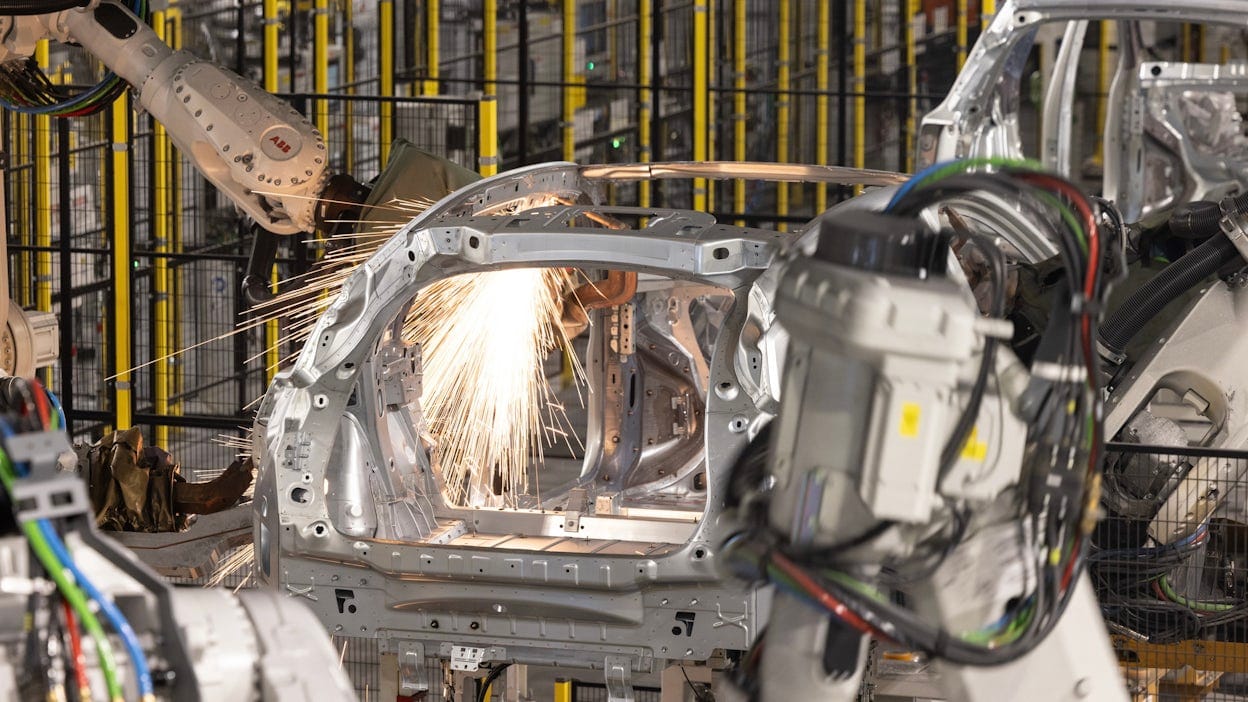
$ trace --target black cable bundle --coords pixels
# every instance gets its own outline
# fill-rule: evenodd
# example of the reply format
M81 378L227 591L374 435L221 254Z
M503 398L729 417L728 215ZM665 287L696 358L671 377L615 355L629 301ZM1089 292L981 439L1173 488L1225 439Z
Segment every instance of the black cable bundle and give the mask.
M1097 209L1072 183L1016 162L985 160L941 165L925 171L899 190L886 212L891 215L916 217L927 209L956 198L986 192L1016 203L1056 244L1067 276L1032 362L1032 379L1022 399L1022 412L1029 425L1023 472L1023 523L1018 528L1026 552L1032 555L1037 588L990 628L965 638L944 630L894 602L888 594L837 569L836 556L792 551L784 544L784 535L756 528L725 543L725 551L744 574L756 574L834 614L858 631L964 665L1000 665L1028 654L1058 623L1084 570L1086 549L1099 497L1101 446L1101 410L1094 349L1100 301L1104 298L1106 261L1114 251L1099 227ZM955 464L978 415L980 405L995 367L996 340L987 337L970 395L940 453L941 474ZM989 260L994 287L990 313L1000 319L1005 309L1007 280L1005 258L993 239L970 231L967 235ZM955 526L918 577L929 576L960 541L972 516L965 508L951 505ZM740 477L756 472L757 455L750 452ZM967 172L983 165L995 168L993 172Z

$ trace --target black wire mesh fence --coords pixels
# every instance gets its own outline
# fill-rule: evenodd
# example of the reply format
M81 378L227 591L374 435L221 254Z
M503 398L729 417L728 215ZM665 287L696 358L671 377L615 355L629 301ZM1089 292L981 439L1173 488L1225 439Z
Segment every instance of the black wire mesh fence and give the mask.
M1111 444L1107 453L1103 500L1109 516L1098 525L1088 564L1109 630L1133 691L1139 699L1154 699L1163 694L1190 700L1242 700L1248 693L1248 452Z

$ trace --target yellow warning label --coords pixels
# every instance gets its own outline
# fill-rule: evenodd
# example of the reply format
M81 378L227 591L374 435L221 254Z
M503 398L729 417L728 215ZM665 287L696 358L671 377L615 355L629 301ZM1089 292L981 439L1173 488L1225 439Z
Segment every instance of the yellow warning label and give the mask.
M918 403L910 402L904 402L901 408L901 417L899 429L901 436L908 438L914 438L919 436L919 426L921 414L921 407Z
M973 427L969 435L961 453L962 458L975 461L982 462L986 460L988 449L988 443L979 440L977 427Z

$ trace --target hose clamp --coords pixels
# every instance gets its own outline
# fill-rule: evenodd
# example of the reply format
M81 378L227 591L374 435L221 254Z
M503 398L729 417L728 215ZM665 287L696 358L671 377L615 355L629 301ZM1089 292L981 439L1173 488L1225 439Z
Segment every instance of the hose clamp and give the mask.
M1248 261L1248 232L1245 228L1244 214L1239 211L1235 204L1234 198L1228 196L1219 203L1222 216L1219 222L1220 229L1230 240L1243 258Z

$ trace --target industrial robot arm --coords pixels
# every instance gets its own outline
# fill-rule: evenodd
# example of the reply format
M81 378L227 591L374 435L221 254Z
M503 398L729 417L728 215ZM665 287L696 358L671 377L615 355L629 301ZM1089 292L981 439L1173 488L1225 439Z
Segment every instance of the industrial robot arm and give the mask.
M173 142L203 175L267 231L280 235L312 230L317 199L327 180L326 148L323 139L310 122L287 104L246 79L184 51L173 51L145 23L116 1L104 0L89 7L42 15L0 17L4 40L0 45L0 61L30 56L37 41L44 38L79 43L135 89L139 104L166 128Z

